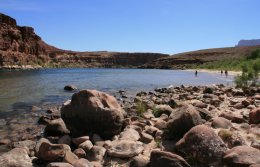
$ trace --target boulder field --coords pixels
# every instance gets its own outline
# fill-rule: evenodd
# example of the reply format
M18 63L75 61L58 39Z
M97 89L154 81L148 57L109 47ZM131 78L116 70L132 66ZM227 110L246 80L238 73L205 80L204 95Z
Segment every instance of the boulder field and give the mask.
M106 93L95 90L82 90L74 93L71 99L64 103L61 107L54 111L50 109L44 115L40 117L38 123L44 125L34 125L43 127L43 133L34 138L15 141L6 137L0 141L0 145L8 145L10 150L0 155L0 167L28 167L32 166L63 167L99 167L103 166L150 167L220 167L251 167L260 165L260 126L259 122L260 88L241 89L219 85L211 86L186 86L163 88L148 92L140 92L133 98L129 98L126 91L119 91L118 96L112 96Z

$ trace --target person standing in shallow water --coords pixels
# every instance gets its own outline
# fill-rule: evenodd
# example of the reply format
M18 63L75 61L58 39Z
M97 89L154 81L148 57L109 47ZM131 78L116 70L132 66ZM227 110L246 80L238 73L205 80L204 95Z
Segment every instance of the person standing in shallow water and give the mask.
M197 77L198 73L197 69L195 72L195 77Z
M228 71L226 69L225 71L225 75L227 78L228 74Z
M221 75L223 75L223 70L221 70Z

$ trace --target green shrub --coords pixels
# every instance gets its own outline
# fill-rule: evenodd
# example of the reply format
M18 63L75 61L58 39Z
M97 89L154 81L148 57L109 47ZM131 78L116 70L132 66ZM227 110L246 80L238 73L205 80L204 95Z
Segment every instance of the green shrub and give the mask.
M218 136L224 141L226 141L230 138L232 137L233 133L232 132L228 130L223 129L218 132Z
M158 112L159 111L158 108L157 109L155 104L152 109L152 113L153 113L155 117L159 117L160 116Z
M143 116L143 113L145 113L147 109L145 104L142 102L137 102L136 105L136 111L138 116Z
M222 59L224 60L210 62L204 63L200 65L195 65L191 66L191 68L198 69L204 69L221 70L226 70L241 71L243 68L243 66L248 66L249 68L250 69L254 63L255 64L258 66L259 69L260 55L260 49L255 49L257 50L251 51L253 52L249 55L243 58L238 58L236 59L232 58Z
M260 58L260 49L258 49L254 50L248 57L247 55L247 59L255 59Z
M249 63L243 65L242 68L242 75L239 75L235 77L235 82L236 86L241 87L258 86L259 84L259 80L260 64L260 60L258 60L251 64L247 64Z

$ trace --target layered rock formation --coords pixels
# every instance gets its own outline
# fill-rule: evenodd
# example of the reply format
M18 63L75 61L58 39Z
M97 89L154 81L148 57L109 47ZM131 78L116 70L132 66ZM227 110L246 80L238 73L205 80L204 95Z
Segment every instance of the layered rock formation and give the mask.
M137 67L144 64L156 59L169 56L165 54L149 53L131 53L109 52L77 52L62 50L49 45L44 42L34 31L33 27L21 27L16 24L16 20L4 14L0 14L0 67L11 68L15 68L24 67L26 68L38 66L57 67L133 67L131 66Z
M52 51L58 50L57 48L50 46L43 42L39 36L34 33L34 29L31 27L25 27L27 26L21 27L16 24L16 20L4 14L0 14L0 66L19 65L36 65L39 61L46 62L49 60L48 54Z

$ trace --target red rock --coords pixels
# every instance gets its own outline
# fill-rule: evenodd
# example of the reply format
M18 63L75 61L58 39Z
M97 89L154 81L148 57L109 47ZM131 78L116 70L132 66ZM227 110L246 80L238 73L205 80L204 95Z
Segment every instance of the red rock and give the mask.
M168 152L156 150L153 150L151 153L149 167L190 167L190 166L181 156Z
M69 134L70 131L67 128L64 122L61 118L53 120L52 120L48 122L47 126L45 127L44 134L48 136L57 136L67 134Z
M41 159L47 161L54 161L65 156L66 152L70 151L70 147L68 145L62 144L52 144L46 139L43 138L39 140L36 146L36 156Z
M15 148L11 150L10 151L5 153L0 156L0 166L3 167L33 167L33 165L26 149L24 148Z
M104 156L106 152L106 149L103 147L97 146L93 146L89 152L87 152L87 159L90 161L99 161L99 162L103 161Z
M111 138L115 135L120 133L122 127L124 115L124 111L114 97L105 93L94 90L83 90L74 94L70 103L62 106L61 111L61 116L69 130L70 130L72 135L79 136L86 134L90 132L99 134L102 138L107 139Z
M255 109L254 109L250 111L249 116L249 123L252 124L259 124L260 122L260 107Z
M149 159L148 159L142 155L141 155L134 157L132 161L130 163L129 167L147 167L149 162Z
M221 159L227 148L221 138L210 128L204 125L197 125L191 129L185 134L183 138L176 143L176 149L181 152L185 154L187 155L185 156L191 156L199 162L206 165L219 165L221 161Z
M73 153L69 151L68 150L65 154L64 159L63 157L63 161L70 164L73 164L80 158L76 157L78 156Z
M260 100L260 94L258 94L253 97L253 98L257 100Z
M111 157L122 158L130 158L138 155L144 150L143 143L139 142L140 141L124 140L113 140L111 146L107 151L109 156L110 155Z
M230 120L235 123L241 123L246 122L246 121L241 114L237 113L229 112L224 112L220 114L220 117L223 117L229 120Z
M180 138L188 131L193 127L202 123L202 120L200 116L198 111L191 105L186 104L180 108L172 113L168 122L167 123L168 136L172 138Z
M92 167L92 164L86 159L80 158L82 159L77 160L73 165L75 167Z
M216 117L212 119L212 122L211 126L215 128L220 128L227 129L231 127L232 125L231 121L226 119L222 117Z
M76 149L72 152L80 158L85 158L86 156L86 152L81 148L77 148L79 149Z
M202 102L197 102L193 104L195 107L202 108L207 108L207 104L206 104Z
M46 166L49 167L74 167L68 163L60 162L53 162L51 163L50 163Z
M248 167L253 164L260 164L260 151L257 149L247 146L237 146L226 152L223 158L224 162L230 167Z
M72 138L72 142L76 145L77 145L77 146L86 141L89 140L89 136L80 136L82 137Z

